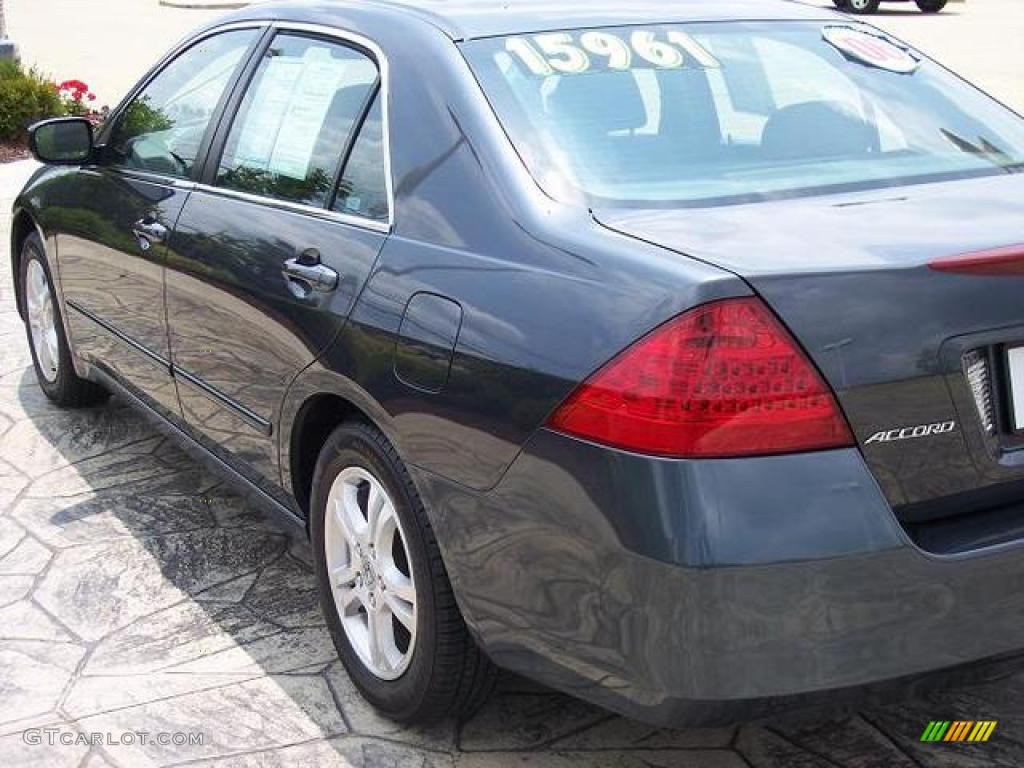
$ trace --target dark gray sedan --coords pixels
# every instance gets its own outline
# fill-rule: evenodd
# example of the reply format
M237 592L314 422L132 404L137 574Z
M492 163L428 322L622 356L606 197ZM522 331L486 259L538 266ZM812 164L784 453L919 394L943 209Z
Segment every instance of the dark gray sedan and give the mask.
M44 162L15 203L11 264L41 388L63 406L98 404L112 392L136 405L262 502L309 529L324 612L344 665L365 697L386 714L408 722L470 712L486 696L500 666L635 717L669 725L748 717L776 707L991 661L1024 649L1024 177L1024 120L901 42L836 12L775 0L610 2L370 0L256 4L196 33L155 66L95 134L84 120L64 119L35 126L31 145Z

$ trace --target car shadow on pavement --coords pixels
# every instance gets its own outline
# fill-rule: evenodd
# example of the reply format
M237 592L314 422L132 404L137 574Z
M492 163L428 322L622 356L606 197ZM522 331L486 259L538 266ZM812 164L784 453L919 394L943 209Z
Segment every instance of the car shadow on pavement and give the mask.
M54 408L39 391L25 351L6 353L0 376L0 712L0 750L33 765L79 764L87 756L116 765L168 765L199 760L232 764L404 765L653 766L944 765L1019 765L1024 754L1023 685L1017 677L851 715L826 715L742 728L666 730L627 720L506 673L482 711L465 723L444 722L427 728L405 728L379 716L359 697L341 666L318 610L308 544L301 533L261 513L116 398L103 407L73 411ZM929 719L992 719L1001 721L992 743L955 745L955 751L917 741ZM51 724L74 732L116 734L112 745L45 748L23 744L24 728ZM202 745L124 744L123 733L203 733ZM23 347L4 312L1 333L8 349Z

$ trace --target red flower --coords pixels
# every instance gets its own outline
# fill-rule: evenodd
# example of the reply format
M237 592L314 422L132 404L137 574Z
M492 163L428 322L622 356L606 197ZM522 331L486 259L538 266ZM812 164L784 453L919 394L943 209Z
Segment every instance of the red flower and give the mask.
M61 82L57 87L59 92L65 93L75 101L80 101L89 95L91 95L87 84L80 80L72 79Z

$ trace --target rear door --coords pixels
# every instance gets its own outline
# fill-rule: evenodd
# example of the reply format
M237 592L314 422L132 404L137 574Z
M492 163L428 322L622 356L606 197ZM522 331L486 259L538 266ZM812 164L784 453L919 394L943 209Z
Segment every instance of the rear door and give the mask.
M285 391L292 379L338 335L391 227L383 144L382 85L375 53L341 37L328 37L280 27L255 59L226 112L201 185L186 202L173 237L167 282L171 356L184 416L197 437L256 481L277 477L274 427Z
M199 173L197 162L204 142L212 135L212 122L232 80L255 45L261 30L255 27L218 32L196 42L171 59L131 99L102 139L105 144L97 162L57 179L51 226L56 232L60 273L76 353L113 373L154 404L171 413L181 414L170 371L163 282L168 238Z

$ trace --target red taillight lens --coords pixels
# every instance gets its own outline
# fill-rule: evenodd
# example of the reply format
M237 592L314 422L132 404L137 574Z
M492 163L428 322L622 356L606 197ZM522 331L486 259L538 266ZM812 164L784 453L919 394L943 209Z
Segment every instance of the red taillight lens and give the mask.
M937 258L929 262L929 267L933 270L952 273L976 275L1024 275L1024 246L1016 245Z
M831 391L791 336L759 299L745 298L717 301L693 309L658 328L607 364L579 387L552 415L547 426L560 432L631 451L674 457L731 457L817 450L853 445L852 435Z

